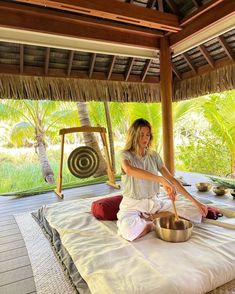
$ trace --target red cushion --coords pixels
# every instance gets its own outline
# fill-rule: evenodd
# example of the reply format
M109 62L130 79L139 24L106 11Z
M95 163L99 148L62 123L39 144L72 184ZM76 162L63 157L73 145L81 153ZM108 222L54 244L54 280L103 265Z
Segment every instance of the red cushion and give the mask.
M100 199L93 202L91 206L91 211L92 213L97 219L102 220L117 220L117 214L119 210L119 206L122 199L122 196L120 195L116 195L118 196L114 196Z

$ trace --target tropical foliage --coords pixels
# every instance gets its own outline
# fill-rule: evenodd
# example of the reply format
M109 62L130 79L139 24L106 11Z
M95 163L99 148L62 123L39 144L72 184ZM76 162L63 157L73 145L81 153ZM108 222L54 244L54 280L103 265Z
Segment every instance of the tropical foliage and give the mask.
M84 111L78 111L78 104L70 102L64 103L48 101L34 101L26 100L18 101L0 100L0 133L1 145L7 148L5 153L1 152L0 161L0 193L26 189L36 187L49 187L45 180L48 174L57 176L60 154L60 138L58 134L58 130L65 127L80 126ZM197 172L220 176L225 176L235 172L235 90L220 94L216 94L173 104L173 113L176 169L180 170ZM119 103L109 102L108 106L112 123L112 129L117 167L117 174L119 170L118 152L124 144L126 131L133 120L140 117L149 120L153 127L154 139L154 148L162 153L162 132L161 105L153 103ZM90 102L87 109L86 118L92 126L102 126L107 127L105 116L104 102ZM74 146L81 144L82 139L76 134L66 135L65 161ZM64 165L63 180L64 185L71 183L81 183L81 181L72 176ZM30 148L38 153L30 152L24 154L19 152L23 148ZM9 155L14 150L19 151L17 155ZM40 176L40 162L42 167L43 177Z

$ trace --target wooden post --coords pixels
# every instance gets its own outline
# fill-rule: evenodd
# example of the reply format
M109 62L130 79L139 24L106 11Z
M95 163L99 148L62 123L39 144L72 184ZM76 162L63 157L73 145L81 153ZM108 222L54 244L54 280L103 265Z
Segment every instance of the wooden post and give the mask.
M76 132L98 132L100 133L104 149L105 156L107 165L107 171L108 179L107 184L115 188L120 189L120 187L116 182L115 177L112 166L109 154L106 137L106 129L102 127L100 127L82 126L84 127L77 127L61 129L60 128L59 135L61 135L61 153L60 164L57 183L56 189L54 190L57 195L61 198L65 197L64 196L62 192L62 175L63 167L64 147L64 143L65 135L68 134Z
M64 148L64 140L65 134L62 134L61 137L61 153L60 164L58 176L57 185L56 189L54 190L57 195L61 198L63 199L64 195L61 193L62 189L62 176L63 164Z
M173 129L172 106L172 76L171 57L169 44L167 36L160 39L160 79L161 97L162 111L163 133L163 144L164 158L164 162L169 171L174 175L174 154L173 133Z
M120 187L116 182L113 169L112 166L109 154L108 149L106 137L106 133L104 132L100 132L101 137L104 149L105 157L106 157L107 167L107 171L108 179L107 184L115 188L120 189Z
M107 101L104 101L104 105L106 120L108 132L109 143L109 147L112 165L113 172L116 173L115 158L115 154L113 141L113 137L112 124L110 115L109 106Z

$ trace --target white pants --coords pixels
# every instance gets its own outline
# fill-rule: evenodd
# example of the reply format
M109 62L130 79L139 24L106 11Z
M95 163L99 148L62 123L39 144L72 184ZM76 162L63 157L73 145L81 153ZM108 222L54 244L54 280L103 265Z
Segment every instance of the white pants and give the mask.
M151 223L151 221L147 221L141 217L141 213L152 213L166 211L174 212L171 201L164 195L160 195L159 198L155 197L151 199L144 199L138 200L130 198L123 197L122 201L120 205L120 209L117 215L118 220L117 223L118 228L118 232L125 240L132 241L138 237L143 231L148 223ZM200 223L202 219L202 215L197 207L193 205L191 201L187 200L186 201L184 197L180 197L180 199L176 201L177 211L180 216L185 218L195 223Z

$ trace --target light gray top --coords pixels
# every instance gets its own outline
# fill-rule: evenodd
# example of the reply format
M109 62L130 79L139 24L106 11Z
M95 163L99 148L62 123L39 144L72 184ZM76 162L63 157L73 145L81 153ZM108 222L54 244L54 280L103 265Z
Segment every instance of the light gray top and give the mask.
M142 199L151 198L155 196L159 193L159 183L154 182L147 180L140 179L124 174L122 176L122 184L123 196L135 199ZM128 160L132 166L148 171L158 176L158 172L163 165L162 159L158 153L154 151L148 151L144 157L140 157L129 151L122 151L120 155L121 161Z

